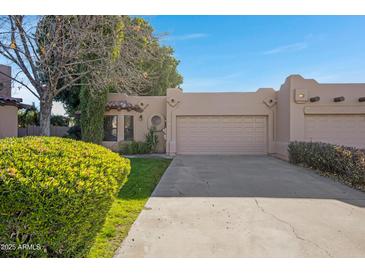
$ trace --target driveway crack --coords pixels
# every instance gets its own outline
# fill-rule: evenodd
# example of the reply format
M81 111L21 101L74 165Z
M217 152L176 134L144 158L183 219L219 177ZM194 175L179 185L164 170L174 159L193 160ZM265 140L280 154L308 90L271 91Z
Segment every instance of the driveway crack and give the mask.
M261 206L256 198L254 199L257 206L263 213L268 215L275 219L279 222L283 223L290 227L291 230L295 237L300 240L308 243L313 245L319 249L325 252L329 257L333 257L329 251L323 248L316 243L299 235L292 224L286 221L267 211Z

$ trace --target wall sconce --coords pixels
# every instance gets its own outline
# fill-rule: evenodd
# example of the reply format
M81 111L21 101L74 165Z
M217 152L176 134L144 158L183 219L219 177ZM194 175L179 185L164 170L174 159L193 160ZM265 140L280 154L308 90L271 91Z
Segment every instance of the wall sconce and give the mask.
M340 97L336 97L332 100L335 102L340 102L345 100L345 97L341 96Z
M312 97L310 98L310 102L316 102L320 101L320 97L318 96L314 97Z
M358 101L361 102L365 102L365 97L360 97Z
M296 89L295 92L295 98L294 98L296 103L306 103L308 100L308 91L304 89Z
M143 115L141 113L139 116L139 120L142 121L143 119Z

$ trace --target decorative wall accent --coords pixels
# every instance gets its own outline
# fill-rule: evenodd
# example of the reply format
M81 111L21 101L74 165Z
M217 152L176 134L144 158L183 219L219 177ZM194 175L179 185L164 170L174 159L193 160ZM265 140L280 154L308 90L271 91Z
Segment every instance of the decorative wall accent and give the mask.
M146 102L140 101L138 104L139 107L143 110L144 110L150 105L145 103Z
M174 107L180 102L178 101L174 98L168 98L167 101L168 105L172 107Z
M272 98L273 97L268 97L266 98L265 98L263 102L270 108L276 104L277 103L276 99Z
M156 131L161 131L164 127L165 129L165 118L162 114L158 113L157 113L150 116L148 122L148 127L149 129L153 127Z
M320 97L318 96L314 96L316 97L311 97L310 100L310 102L316 102L320 101Z
M336 97L332 100L335 102L340 102L345 101L345 97L341 96L340 97Z

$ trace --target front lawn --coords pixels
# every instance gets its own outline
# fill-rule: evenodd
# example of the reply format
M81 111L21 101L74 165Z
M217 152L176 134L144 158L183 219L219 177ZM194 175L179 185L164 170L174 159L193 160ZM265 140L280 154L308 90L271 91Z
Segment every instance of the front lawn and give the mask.
M164 172L169 165L171 161L167 159L137 158L131 158L131 172L127 182L125 184L120 191L108 214L104 224L97 236L93 245L87 257L113 257L115 252L127 234L131 226L138 216Z

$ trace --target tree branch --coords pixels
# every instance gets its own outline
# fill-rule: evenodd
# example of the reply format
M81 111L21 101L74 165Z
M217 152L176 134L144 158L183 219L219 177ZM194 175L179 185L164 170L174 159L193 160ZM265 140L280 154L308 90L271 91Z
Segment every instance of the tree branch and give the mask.
M36 67L34 63L33 57L31 56L27 41L26 34L23 27L22 23L23 17L19 16L15 16L15 23L19 33L22 43L23 48L25 53L25 57L26 57L31 68L33 77L34 77L36 82L39 82L38 75Z
M33 91L25 84L21 81L17 79L16 78L9 75L1 71L0 70L0 74L1 74L20 84L27 89L38 99L40 99L39 95L38 95Z
M13 50L17 58L17 64L21 69L27 77L32 84L36 89L40 96L42 95L42 90L39 85L39 83L37 83L35 79L29 71L27 67L24 62L23 58L20 55L18 50L17 49L17 45L15 44ZM12 43L17 43L16 42L15 36L16 32L16 27L14 24L13 19L16 17L12 16L9 16L10 23L11 27L11 39Z

